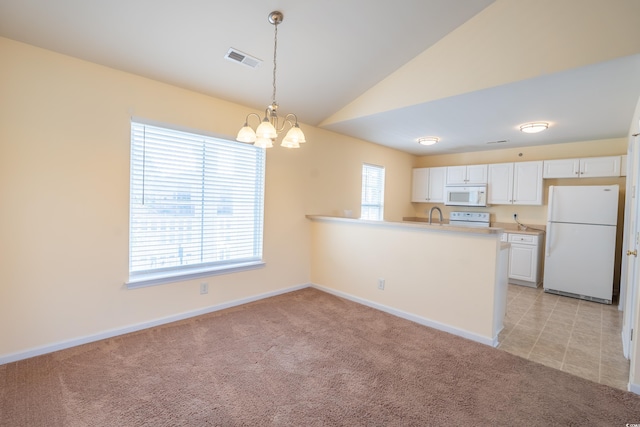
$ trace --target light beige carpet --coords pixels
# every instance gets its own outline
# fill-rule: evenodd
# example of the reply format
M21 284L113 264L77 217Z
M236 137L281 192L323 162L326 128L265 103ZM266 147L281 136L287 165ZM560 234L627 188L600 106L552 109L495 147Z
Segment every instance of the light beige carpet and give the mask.
M581 379L489 347L419 325L313 289L306 289L231 309L10 364L0 366L0 425L5 426L301 426L358 426L501 425L510 426L589 425L618 426L640 422L640 396Z

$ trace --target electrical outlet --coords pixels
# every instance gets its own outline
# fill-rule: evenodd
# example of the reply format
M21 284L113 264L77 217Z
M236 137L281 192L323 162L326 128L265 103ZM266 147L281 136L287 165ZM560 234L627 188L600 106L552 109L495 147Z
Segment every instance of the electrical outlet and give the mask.
M201 283L200 286L200 294L207 294L208 292L208 283Z
M383 278L379 278L378 281L378 289L380 290L384 290L385 286L385 279Z

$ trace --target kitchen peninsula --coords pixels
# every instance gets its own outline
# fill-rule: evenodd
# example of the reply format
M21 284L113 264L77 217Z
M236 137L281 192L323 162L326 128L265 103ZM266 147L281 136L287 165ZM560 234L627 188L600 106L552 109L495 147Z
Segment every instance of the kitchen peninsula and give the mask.
M446 225L405 222L372 221L316 215L306 215L311 222L311 243L312 247L311 280L318 288L429 326L489 345L496 346L498 334L502 328L506 304L508 245L500 240L503 230L498 228L471 228Z

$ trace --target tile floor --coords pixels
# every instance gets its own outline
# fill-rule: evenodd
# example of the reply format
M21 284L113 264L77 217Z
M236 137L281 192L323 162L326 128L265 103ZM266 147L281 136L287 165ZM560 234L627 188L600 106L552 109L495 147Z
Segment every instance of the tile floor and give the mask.
M544 293L542 287L536 289L515 285L508 285L507 308L503 331L499 335L499 349L590 380L626 390L629 376L629 361L624 358L621 339L622 315L616 304L608 305Z

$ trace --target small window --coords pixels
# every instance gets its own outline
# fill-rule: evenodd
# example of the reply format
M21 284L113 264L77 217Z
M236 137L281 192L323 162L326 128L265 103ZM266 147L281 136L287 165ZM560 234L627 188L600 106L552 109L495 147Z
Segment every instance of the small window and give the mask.
M249 145L217 138L132 122L131 131L130 215L129 287L138 287L248 268L262 264L264 185L265 167L265 150Z
M367 164L363 164L362 173L362 191L361 214L361 219L370 220L383 220L384 212L384 195L385 173L385 167Z

